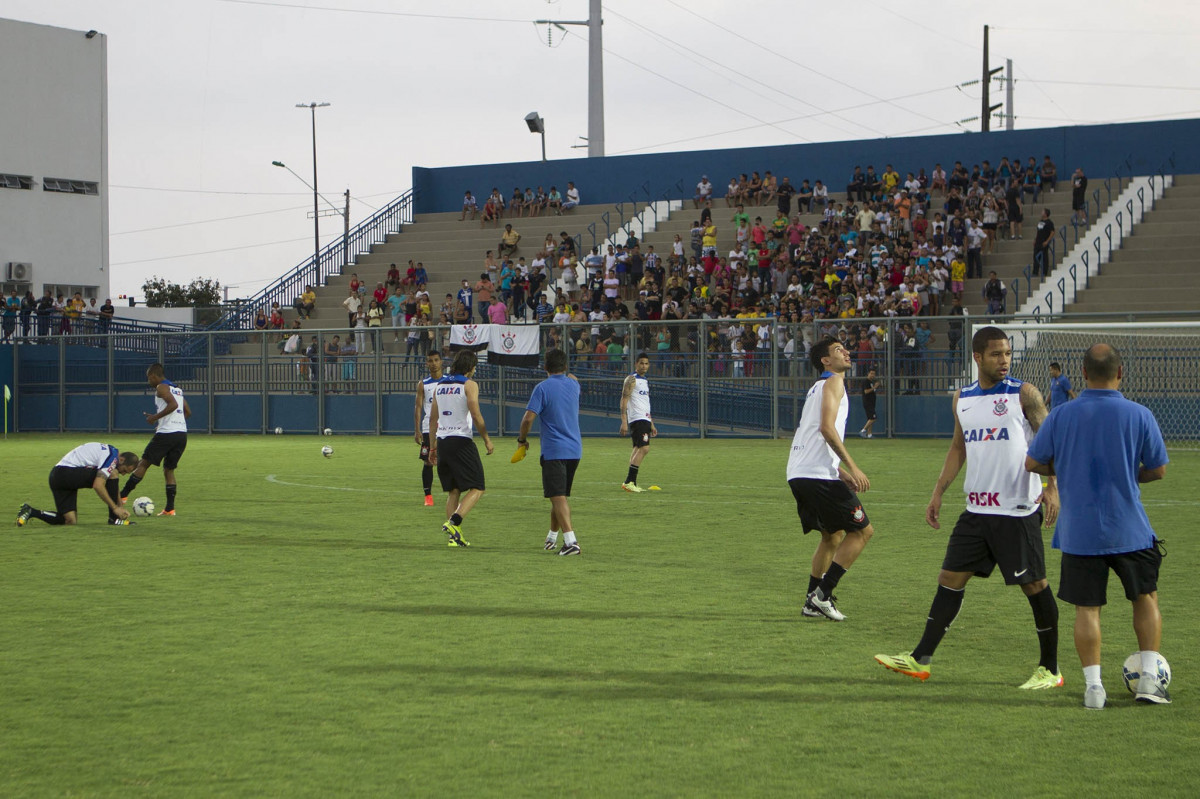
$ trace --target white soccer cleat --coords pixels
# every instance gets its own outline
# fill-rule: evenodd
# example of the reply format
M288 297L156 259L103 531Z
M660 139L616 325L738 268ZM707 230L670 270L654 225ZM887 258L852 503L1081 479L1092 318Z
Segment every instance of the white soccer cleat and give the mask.
M813 593L808 595L804 608L805 611L815 611L826 618L835 621L844 621L846 617L836 607L831 599L819 599L814 591Z
M1106 701L1106 691L1102 685L1090 685L1085 689L1084 702L1085 708L1094 709L1101 709L1105 707Z

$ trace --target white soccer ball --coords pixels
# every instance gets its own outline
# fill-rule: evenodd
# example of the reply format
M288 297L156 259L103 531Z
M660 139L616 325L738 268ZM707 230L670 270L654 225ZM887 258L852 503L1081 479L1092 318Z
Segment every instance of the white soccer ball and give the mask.
M1141 652L1134 652L1125 661L1122 668L1122 676L1128 690L1132 693L1137 693L1140 680L1144 677L1141 673ZM1156 660L1156 668L1152 678L1161 688L1165 689L1169 686L1171 679L1171 670L1169 664L1160 653L1154 652L1153 654Z
M330 458L334 452L333 447L327 445L322 447L321 452L324 457Z
M273 432L277 435L282 435L283 433L283 428L281 427L276 427Z
M143 496L135 499L132 504L132 511L135 516L144 517L148 517L154 514L155 508L154 502L148 497Z
M332 429L327 427L323 431L323 435L327 436L331 436L333 432Z

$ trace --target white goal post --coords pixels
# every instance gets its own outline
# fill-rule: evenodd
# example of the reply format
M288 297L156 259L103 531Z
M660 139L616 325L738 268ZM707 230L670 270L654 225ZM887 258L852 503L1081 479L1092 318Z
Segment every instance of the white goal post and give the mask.
M1124 375L1120 389L1126 397L1148 407L1154 414L1167 441L1200 441L1200 322L1164 322L1110 323L994 323L1010 336L1013 352L1011 375L1034 385L1049 394L1049 364L1057 362L1077 393L1085 388L1081 368L1084 354L1091 345L1101 342L1115 346L1122 358ZM977 322L972 325L972 334L989 323ZM972 379L978 377L972 361Z

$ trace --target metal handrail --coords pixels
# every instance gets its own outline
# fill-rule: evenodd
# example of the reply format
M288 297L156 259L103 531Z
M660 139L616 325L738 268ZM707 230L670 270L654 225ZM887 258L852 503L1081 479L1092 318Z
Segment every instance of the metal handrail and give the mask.
M301 263L270 285L261 290L236 309L229 312L208 328L216 330L244 328L257 309L278 301L284 307L290 306L307 285L320 286L332 275L341 274L350 261L351 254L365 252L373 245L384 241L389 234L399 232L403 225L412 223L414 202L417 192L411 189L381 210Z

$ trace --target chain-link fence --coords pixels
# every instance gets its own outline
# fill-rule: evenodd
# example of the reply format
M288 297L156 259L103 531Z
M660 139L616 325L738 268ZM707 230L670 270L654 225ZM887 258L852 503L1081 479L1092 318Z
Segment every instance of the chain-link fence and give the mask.
M451 359L449 327L416 327L403 329L195 332L58 338L14 347L15 429L24 431L145 430L141 412L153 406L144 371L153 360L165 364L167 377L182 387L193 411L192 430L215 432L318 432L327 426L344 433L411 435L417 385L425 373L425 354L436 350ZM947 436L954 428L948 396L972 377L967 317L833 319L802 322L765 318L547 324L540 326L541 349L560 348L570 353L570 370L581 382L581 424L585 434L617 434L620 389L640 352L649 354L652 404L657 425L672 436L789 436L799 419L805 393L817 374L806 357L813 343L826 335L840 339L853 354L854 366L846 378L851 401L850 430L863 425L862 387L868 380L878 384L876 436ZM514 433L534 384L545 376L541 369L491 365L480 352L481 402L489 429L501 435ZM1041 385L1045 374L1024 374L1016 363L1013 374ZM1200 387L1182 389L1195 398Z

